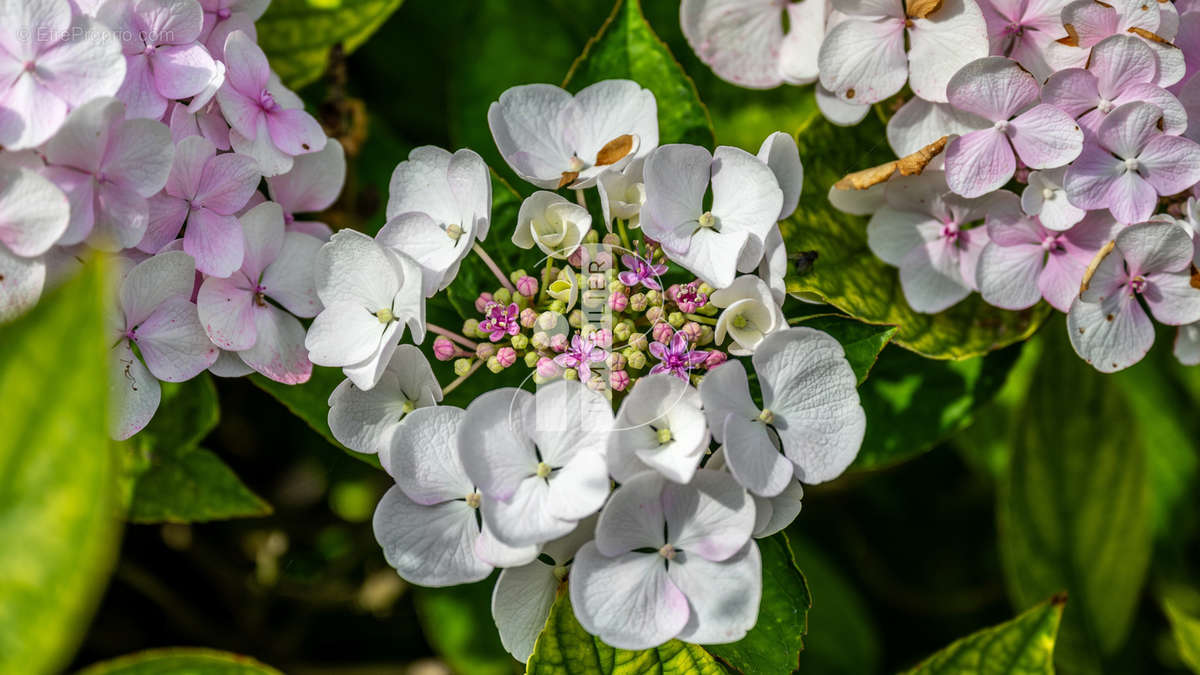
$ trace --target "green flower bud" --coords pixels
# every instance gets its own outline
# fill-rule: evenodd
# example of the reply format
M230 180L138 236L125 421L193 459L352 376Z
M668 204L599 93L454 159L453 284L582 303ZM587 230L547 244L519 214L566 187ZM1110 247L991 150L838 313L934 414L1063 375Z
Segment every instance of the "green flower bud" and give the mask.
M715 290L711 285L702 282L698 287L697 290L707 296L712 294Z
M530 351L525 354L524 358L524 362L527 367L531 368L535 368L541 356L535 351Z
M566 303L561 300L555 300L551 302L549 307L550 311L561 315L566 309Z
M454 371L457 376L465 376L469 371L473 363L473 359L467 358L460 358L455 360L454 365Z
M510 342L513 348L517 350L523 350L527 348L529 344L529 338L522 333L519 333L511 337Z
M519 269L510 273L509 278L512 283L515 284L517 283L519 279L527 275L526 271L523 269Z
M506 288L500 288L493 293L493 300L498 303L505 305L509 304L512 300L512 293Z
M636 350L644 350L648 348L648 339L644 333L636 333L631 335L628 342L631 347Z
M630 369L640 370L646 367L647 363L647 359L645 353L641 351L636 351L627 358L627 364Z
M548 334L542 331L535 332L531 340L531 344L538 350L546 350L549 346L550 339Z
M635 293L629 297L629 308L635 312L641 312L645 311L648 305L647 296L643 293Z
M608 286L608 291L613 294L625 292L626 288L619 280L615 280L610 282Z
M706 316L714 316L719 313L720 309L714 305L710 302L706 304L698 309L697 313Z
M575 310L571 312L568 321L571 326L578 329L582 326L583 320L583 316L581 310Z
M667 322L673 327L677 329L681 327L687 319L681 312L671 312L667 318Z
M479 321L473 318L465 320L462 327L462 333L464 336L469 338L474 337L480 337L478 330Z
M487 368L493 373L501 373L504 369L499 360L496 356L492 356L488 358L486 364Z
M613 327L613 337L616 342L624 342L629 339L631 332L627 324L622 322Z
M569 368L564 370L562 374L564 379L571 380L578 380L578 373L574 368Z
M595 230L591 228L586 234L583 241L589 244L594 244L600 242L600 237L599 233Z
M650 290L646 292L646 301L649 306L661 305L662 301L662 294L656 290Z

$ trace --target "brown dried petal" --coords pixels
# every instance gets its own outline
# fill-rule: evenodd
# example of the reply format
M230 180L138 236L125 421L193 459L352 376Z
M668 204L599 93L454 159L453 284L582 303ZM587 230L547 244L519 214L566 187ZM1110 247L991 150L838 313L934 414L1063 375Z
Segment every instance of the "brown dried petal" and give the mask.
M1096 271L1105 258L1115 249L1115 240L1111 240L1106 243L1089 263L1083 276L1080 287L1080 293L1086 292L1089 288L1090 282Z
M1064 24L1064 28L1067 33L1067 37L1061 38L1056 41L1059 43L1068 46L1075 47L1079 47L1079 40L1077 31L1073 25L1069 23Z
M562 176L556 189L560 189L570 184L576 180L579 175L579 171L573 171L571 172L562 172Z
M943 137L911 154L875 167L851 173L844 177L835 184L836 188L842 190L863 190L875 185L886 181L896 172L904 176L908 176L920 174L936 156L943 151L948 141L948 136Z
M619 161L629 154L632 150L634 145L634 139L632 135L628 134L624 134L614 139L601 148L597 154L596 166L605 166L613 164Z
M1160 44L1170 46L1174 46L1170 41L1152 32L1142 28L1136 26L1128 28L1128 32L1132 33L1145 39Z
M908 0L906 4L906 13L909 18L924 18L940 9L944 0Z

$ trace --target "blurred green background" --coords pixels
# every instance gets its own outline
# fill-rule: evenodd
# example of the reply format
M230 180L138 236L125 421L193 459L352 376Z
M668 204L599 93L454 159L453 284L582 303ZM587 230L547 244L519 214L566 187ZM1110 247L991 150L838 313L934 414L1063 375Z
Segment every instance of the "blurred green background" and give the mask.
M886 346L862 391L869 429L861 460L840 480L808 490L803 511L788 533L814 598L798 672L856 674L904 670L959 637L1006 620L1061 590L1070 593L1056 654L1060 672L1185 672L1200 665L1196 650L1200 611L1200 540L1196 534L1200 373L1174 364L1165 330L1149 358L1123 374L1103 378L1071 353L1059 315L1053 315L1033 340L965 361L929 361L895 345ZM232 469L225 506L237 513L271 510L268 516L202 523L130 524L125 528L111 579L70 668L150 648L189 644L236 652L296 674L457 673L469 675L520 672L500 647L488 610L491 582L441 591L409 587L386 565L370 529L373 506L390 484L388 475L338 449L251 381L205 378L169 390L155 427L166 437L186 427L188 460L196 471L214 471L204 447ZM485 117L487 107L506 87L529 82L559 83L611 10L609 3L559 0L406 0L358 49L300 90L303 97L347 147L350 164L347 192L326 217L329 222L373 232L382 225L389 173L418 144L473 148L504 176L512 177L495 151ZM815 114L808 89L742 90L720 82L693 55L680 34L677 1L644 0L646 18L692 78L710 113L718 142L754 150L767 132L805 129ZM840 175L888 152L881 125L867 123L844 152L835 147L802 156L809 173ZM135 473L156 470L152 435L123 449L125 468ZM321 68L324 47L272 63L293 78ZM267 48L291 40L279 11L260 22L260 38ZM219 510L201 514L133 513L133 520L202 520L223 518ZM809 190L800 206L827 210L823 191ZM392 2L361 3L384 17ZM512 224L497 218L492 231L502 239ZM305 0L276 0L285 10ZM794 303L788 313L814 310Z

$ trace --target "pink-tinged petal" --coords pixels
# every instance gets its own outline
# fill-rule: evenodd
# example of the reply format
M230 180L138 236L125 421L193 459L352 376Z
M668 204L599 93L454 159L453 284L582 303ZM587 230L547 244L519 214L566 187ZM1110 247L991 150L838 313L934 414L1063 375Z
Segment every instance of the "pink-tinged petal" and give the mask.
M195 258L197 270L207 275L226 278L242 265L244 254L244 239L241 226L236 217L222 215L201 207L192 211L189 217L184 237L184 250Z
M659 548L666 543L663 532L664 519L662 495L665 479L654 471L644 471L627 480L613 493L607 506L601 513L596 532L596 545L601 555L616 556L640 548Z
M754 502L732 475L725 472L699 469L690 483L683 485L667 482L662 485L662 507L667 526L668 543L693 555L714 562L725 560L737 554L751 537L754 523Z
M61 130L44 147L43 152L48 164L66 166L88 173L97 173L101 167L112 136L122 123L123 107L121 103L111 98L95 99L72 111L63 124Z
M1041 91L1041 101L1045 104L1053 105L1072 117L1076 118L1097 107L1100 97L1097 78L1092 72L1081 68L1071 68L1058 71L1049 77Z
M1118 106L1128 102L1143 101L1157 106L1163 112L1162 123L1162 131L1167 134L1174 135L1181 135L1188 127L1188 117L1187 112L1182 103L1171 93L1157 85L1145 83L1129 85L1113 102Z
M200 136L189 136L179 141L165 187L166 194L189 201L195 198L199 189L200 181L206 165L216 155L216 148L212 142Z
M755 542L748 542L738 554L720 563L711 562L699 556L684 554L668 565L668 575L688 599L690 611L688 623L678 635L678 639L696 643L715 644L735 642L742 639L757 622L762 591L762 574L760 553Z
M161 304L167 300L178 296L189 297L193 289L195 268L191 257L181 252L169 252L156 255L138 264L124 277L120 292L120 303L128 326L135 326L141 323Z
M203 91L213 79L217 69L217 65L204 47L197 43L182 45L161 47L157 50L150 62L157 91L163 96L170 99L182 99L194 96Z
M142 239L137 245L138 249L146 253L156 253L169 243L177 238L188 215L189 207L186 201L164 193L155 195L148 200L148 224L145 234Z
M1129 86L1136 83L1154 83L1158 76L1158 64L1153 50L1142 40L1130 34L1110 36L1092 48L1088 70L1097 76L1098 82L1098 91L1103 98L1110 100L1115 98Z
M1116 246L1123 256L1131 276L1145 275L1166 272L1181 272L1187 269L1192 260L1193 251L1191 239L1187 231L1173 223L1150 222L1137 224L1123 229L1116 235Z
M211 15L206 13L205 18L206 27L201 34L201 39L214 59L224 60L224 48L228 36L237 31L244 33L252 42L257 42L257 33L254 22L255 18L243 11L235 11L228 18L218 21L213 25L208 25Z
M913 153L947 135L959 135L992 126L990 122L973 114L957 110L947 103L932 103L920 98L914 97L908 101L888 120L887 135L889 144L896 155L902 157ZM942 157L937 157L930 168L941 168Z
M419 505L408 498L397 485L387 491L376 508L373 520L373 530L388 562L405 579L412 583L434 587L450 586L482 580L494 569L475 555L473 548L481 530L476 522L476 511L462 501L451 501L431 506Z
M1147 142L1138 158L1140 165L1139 171L1160 195L1171 195L1186 190L1200 181L1200 146L1188 139L1163 134L1155 136Z
M67 229L57 242L60 245L73 245L84 241L90 234L94 226L96 202L95 197L95 182L92 175L64 167L49 166L42 170L42 174L53 182L65 193L68 199L70 215Z
M266 116L259 116L257 129L255 135L251 137L245 137L234 128L230 133L230 144L235 152L251 157L257 163L259 170L264 177L279 175L291 170L293 163L293 157L277 148L269 134Z
M326 143L326 137L319 123L310 115L302 109L282 109L267 114L267 125L270 136L276 147L283 152L290 155L299 155L320 151Z
M835 26L828 32L821 46L819 60L821 85L842 100L857 104L870 104L884 99L900 90L908 78L909 69L904 48L904 24L899 19L887 19L877 22L850 19Z
M0 5L0 25L4 26L4 30L0 30L0 48L17 58L26 59L34 57L41 41L30 40L28 36L35 35L62 35L69 25L73 14L71 5L55 2L11 2ZM28 35L23 35L12 28L22 26L30 28Z
M0 247L0 323L8 322L32 308L40 297L46 280L46 265L43 258L26 258L15 256L4 247Z
M292 314L302 318L313 317L323 308L316 294L313 270L322 241L303 233L290 231L284 234L282 249L274 262L267 267L260 282L268 296L275 300Z
M1173 348L1173 353L1182 365L1189 366L1200 365L1200 323L1179 326Z
M594 543L587 543L577 554L571 570L571 582L568 586L576 616L583 628L612 646L624 649L647 649L664 643L679 633L687 624L690 611L687 599L670 579L661 556L650 553L625 553L609 558L600 553Z
M934 102L947 102L948 84L956 73L976 59L987 57L989 53L986 22L977 2L969 0L945 0L938 10L925 17L913 19L908 31L910 43L909 54L909 84L916 95Z
M784 82L793 85L803 85L815 82L819 75L819 49L825 33L829 9L825 3L803 1L786 4L790 28L780 47L778 68Z
M58 43L38 56L38 69L48 75L42 79L44 86L72 107L77 107L94 98L114 95L125 77L125 62L119 42L102 24L88 17L76 16L68 32L69 38Z
M159 382L133 352L128 340L121 340L109 353L109 432L114 440L126 440L145 427L154 416L161 399L161 388Z
M568 171L572 150L567 145L563 123L567 110L573 105L573 97L567 92L553 85L534 84L514 87L506 90L488 110L488 123L499 151L511 168L523 179L543 189L556 189L564 171Z
M243 32L235 31L228 35L225 42L222 59L227 67L227 83L235 90L248 97L257 97L267 86L270 75L268 60L260 47Z
M1133 295L1128 293L1120 293L1107 298L1102 302L1087 302L1077 298L1072 305L1067 319L1068 331L1073 347L1078 355L1098 370L1107 373L1119 371L1140 361L1150 349L1154 340L1154 329L1152 323Z
M287 231L307 235L323 242L329 240L333 233L332 228L326 223L315 221L295 220L287 225Z
M386 328L375 316L360 305L353 303L341 302L328 305L316 316L309 329L305 343L310 353L309 357L315 364L331 366L351 366L364 362L380 350L380 340Z
M698 57L724 80L749 88L772 88L782 83L779 69L780 51L783 40L783 26L779 3L772 0L756 0L737 2L726 0L684 0L680 8L681 24L685 36Z
M906 300L915 311L923 313L936 313L955 305L970 294L971 286L962 277L959 262L959 253L955 245L948 240L939 238L928 242L912 250L900 266L900 279Z
M1170 87L1182 81L1187 69L1184 55L1181 49L1173 45L1146 39L1146 44L1154 51L1157 59L1159 75L1155 84L1163 88Z
M307 382L311 376L312 365L304 345L305 329L295 317L274 306L254 307L254 321L258 338L252 348L239 352L240 357L257 372L274 381L291 385Z
M175 149L166 125L156 120L138 119L126 121L116 128L110 137L108 148L104 156L101 170L107 181L117 184L144 197L148 197L163 189L172 165Z
M1090 142L1085 144L1078 158L1068 167L1063 180L1063 187L1070 202L1081 209L1107 209L1112 201L1121 197L1121 193L1117 192L1119 179L1125 172L1124 162L1098 145ZM1126 222L1138 222L1134 220Z
M182 382L196 376L215 362L219 351L206 334L199 320L196 306L185 296L176 296L160 304L145 321L137 326L135 340L150 372L161 381Z
M874 214L868 224L867 231L869 249L879 258L890 265L899 266L913 249L924 244L925 239L919 226L936 223L929 215L907 211L896 210L890 207L883 207Z
M95 248L108 251L113 251L136 246L145 235L149 219L149 212L147 200L134 191L109 183L99 183L96 190L96 206L94 227L88 238L88 243Z
M70 218L68 197L52 181L27 169L0 169L0 241L14 253L24 257L38 256L46 252L66 231Z
M856 104L839 97L828 90L818 82L815 89L815 96L818 107L825 119L838 126L852 126L858 124L868 113L871 109L871 104Z
M1111 5L1097 3L1090 0L1078 0L1066 6L1063 10L1061 16L1063 24L1069 24L1074 28L1077 36L1078 47L1088 49L1107 37L1120 31L1118 24L1120 17Z
M1066 165L1080 154L1083 143L1083 134L1080 128L1068 114L1051 105L1040 104L1019 115L1010 122L1008 133L1014 150L1024 164L1035 169L1047 169Z
M67 104L61 99L38 85L31 75L22 75L6 92L0 93L0 145L13 150L34 147L44 142L58 130L67 116Z
M986 228L991 240L1002 246L1018 246L1028 244L1041 244L1044 233L1035 220L1024 213L1017 198L1011 192L1003 191L996 194L986 215Z
M346 163L343 147L336 139L330 139L321 151L300 156L295 159L292 170L283 175L271 177L267 181L271 199L279 203L288 213L316 213L329 208L340 194L345 181Z
M200 3L193 0L140 0L136 5L136 12L155 44L183 44L193 42L199 37L203 24L203 11Z
M1034 305L1041 299L1038 282L1046 252L1040 245L1002 246L993 242L985 248L978 262L976 282L985 301L995 306L1012 310L1025 309Z
M245 213L240 219L245 240L244 258L240 269L252 283L257 283L262 275L264 270L279 257L283 244L285 232L282 211L277 203L264 202Z
M946 91L949 101L955 108L975 114L993 122L1008 120L1037 102L1039 94L1038 82L1014 61L1003 57L986 57L970 62L955 73L948 83Z
M208 160L205 164L198 183L194 203L224 215L231 215L242 209L256 189L261 179L258 168L253 159L239 154L221 154Z
M1147 275L1145 288L1141 294L1154 318L1161 323L1169 325L1185 325L1200 321L1200 291L1191 282L1191 272L1186 270L1179 272L1164 272Z
M231 81L227 79L217 92L216 98L224 117L230 126L245 137L250 138L254 137L265 114L255 98L249 96L235 89Z
M164 115L169 101L158 91L148 57L139 53L126 56L126 78L115 95L116 99L125 104L127 117L131 119L136 118L159 119Z
M1107 115L1097 131L1097 138L1102 146L1122 159L1136 158L1149 139L1160 132L1158 125L1162 117L1162 112L1155 106L1148 103L1134 102L1119 106Z
M947 184L952 191L965 197L978 197L1000 188L1012 178L1016 167L1016 161L1008 137L998 129L986 129L965 134L951 141L947 147L945 162Z
M1153 186L1135 171L1128 171L1115 179L1110 195L1109 209L1118 220L1125 223L1137 223L1149 219L1157 205L1158 194Z
M258 336L255 319L256 298L252 283L240 272L229 278L207 277L201 286L196 301L200 320L208 337L219 347L225 350L238 351L249 349L255 344Z
M1064 313L1069 312L1072 303L1079 294L1079 287L1088 264L1095 253L1081 255L1070 251L1052 251L1047 258L1044 269L1038 279L1038 287L1043 297L1054 307Z

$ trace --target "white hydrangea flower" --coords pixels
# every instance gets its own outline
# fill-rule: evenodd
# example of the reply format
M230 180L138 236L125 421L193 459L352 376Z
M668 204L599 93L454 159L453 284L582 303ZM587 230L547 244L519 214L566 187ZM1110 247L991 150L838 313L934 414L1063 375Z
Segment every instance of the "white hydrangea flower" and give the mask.
M359 452L379 455L383 464L391 445L392 436L408 414L417 409L434 405L442 399L442 390L424 354L416 346L402 344L396 348L376 385L368 390L360 389L349 378L340 383L330 395L328 421L333 436L346 447Z
M524 249L530 249L535 245L544 253L552 258L565 259L574 253L591 227L592 219L587 209L552 192L538 191L526 198L520 207L517 225L512 237L513 243Z
M728 349L729 353L738 356L751 355L766 336L787 328L787 321L775 299L772 289L759 277L751 275L739 276L729 287L714 291L710 298L713 305L723 310L718 318L715 330L715 339L718 344L723 343L727 335L733 340Z
M608 465L610 474L621 483L648 469L655 470L673 482L686 483L691 480L709 444L710 438L698 390L669 372L642 376L621 404L608 445Z
M804 492L803 487L799 480L793 479L782 492L773 497L763 497L751 494L755 504L755 521L753 537L757 539L765 538L785 529L794 521L801 511ZM720 470L727 470L724 448L722 445L715 450L705 465L705 469Z

